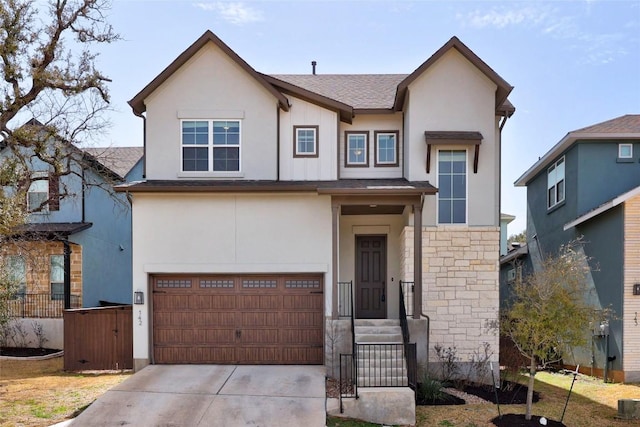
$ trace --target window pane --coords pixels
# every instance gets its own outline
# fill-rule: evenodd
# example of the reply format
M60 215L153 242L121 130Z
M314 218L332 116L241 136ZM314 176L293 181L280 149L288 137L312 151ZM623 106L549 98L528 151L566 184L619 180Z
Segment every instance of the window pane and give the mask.
M51 283L51 300L64 300L64 284L62 283Z
M441 223L450 223L452 222L451 211L451 204L449 200L440 200L439 203L439 207L438 211L439 213L438 222Z
M204 147L183 147L183 171L208 171L208 148Z
M53 284L53 282L64 282L64 255L51 255L50 259L51 263L50 276L50 280Z
M458 199L465 199L466 195L466 175L455 175L451 177L452 179L452 188L451 197Z
M186 145L191 145L195 144L200 145L208 145L208 121L182 121L182 143Z
M297 153L302 154L315 154L315 146L316 134L315 129L296 129Z
M556 204L555 193L555 187L551 187L553 188L548 189L548 207L551 207L555 205Z
M622 158L630 158L633 156L632 151L632 144L619 144L619 157Z
M396 163L396 149L395 134L382 134L378 136L378 162L383 163Z
M238 121L213 121L213 145L239 145L240 141L240 129Z
M466 200L453 200L453 206L452 223L459 224L464 224L466 221Z
M452 190L452 177L449 175L441 175L439 181L439 194L441 199L447 199L451 198L453 193Z
M239 171L239 148L233 147L213 147L213 171Z
M557 185L557 201L559 202L563 201L565 197L564 192L564 180L561 180Z
M366 140L365 135L359 135L348 135L348 163L353 164L366 164Z

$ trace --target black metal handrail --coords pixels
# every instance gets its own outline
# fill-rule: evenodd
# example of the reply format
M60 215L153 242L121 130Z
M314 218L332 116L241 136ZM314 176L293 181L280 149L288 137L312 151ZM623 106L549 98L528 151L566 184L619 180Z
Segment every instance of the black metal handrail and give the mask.
M25 318L62 318L64 309L64 294L38 293L17 293L12 299L8 301L8 313L10 317ZM77 295L71 295L71 308L81 308L81 297Z
M351 280L347 282L338 282L338 313L339 317L350 317L353 312L353 293L352 289L353 285Z
M402 332L404 349L407 365L407 373L408 385L415 391L417 387L417 356L415 343L411 344L410 341L410 334L407 319L407 311L405 305L405 297L402 286L410 282L402 282L401 280L399 288L399 304L400 324Z

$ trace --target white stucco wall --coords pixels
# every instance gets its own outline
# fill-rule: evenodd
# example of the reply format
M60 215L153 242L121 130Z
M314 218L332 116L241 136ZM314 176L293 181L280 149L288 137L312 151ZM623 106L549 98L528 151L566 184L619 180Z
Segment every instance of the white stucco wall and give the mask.
M499 194L499 148L495 112L495 99L496 85L453 48L410 84L405 116L405 142L411 154L405 167L405 176L410 180L422 181L427 180L437 186L437 167L438 151L442 146L432 146L430 174L426 173L426 156L427 150L424 131L478 131L484 136L480 148L478 173L473 173L474 146L445 146L446 149L467 149L468 205L468 226L499 226L498 218ZM423 225L436 225L437 198L427 198L424 208Z
M402 279L401 260L402 247L401 234L404 228L404 217L400 215L382 215L352 216L340 216L339 231L339 251L340 255L339 276L339 281L355 281L355 240L357 235L385 235L387 239L386 245L387 257L386 262L387 266L386 289L387 318L399 318L398 305L398 281Z
M149 276L158 273L323 273L325 278L325 314L331 313L331 232L331 206L329 197L303 194L288 195L268 194L236 195L192 194L135 194L133 204L133 291L145 291L145 305L133 305L134 359L148 360L150 356L149 339L151 315L149 301L152 295L149 286Z
M402 113L380 115L380 114L373 115L363 114L355 116L352 124L340 122L340 147L339 152L340 160L340 177L345 179L350 178L400 178L403 176L402 169L402 163L404 159L402 143L403 139L402 124ZM398 155L398 166L375 166L375 151L376 147L375 138L375 131L398 131L398 142L399 146ZM369 150L368 151L368 167L345 167L345 155L346 131L353 132L364 132L368 133Z
M338 113L297 98L289 96L291 106L289 112L280 111L280 180L337 180L337 141ZM314 126L318 126L318 157L294 157L294 136L293 132L294 126Z
M217 174L221 178L276 179L277 125L277 99L256 80L212 43L208 43L145 100L147 111L146 136L146 178L151 179L168 179L202 177L215 178L216 174L192 173L181 173L181 128L180 119L239 119L241 123L241 172L233 174Z

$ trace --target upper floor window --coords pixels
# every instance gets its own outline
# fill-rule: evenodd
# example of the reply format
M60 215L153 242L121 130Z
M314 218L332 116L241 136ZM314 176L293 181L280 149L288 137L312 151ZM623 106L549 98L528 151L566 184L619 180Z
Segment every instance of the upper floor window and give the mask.
M318 126L294 126L294 157L318 157Z
M185 120L181 122L182 128L182 171L222 172L238 172L240 168L240 149L241 133L240 120Z
M623 143L622 144L618 144L618 158L623 159L631 159L633 156L633 144Z
M369 146L368 139L369 135L368 132L353 132L349 131L345 133L345 166L350 167L366 167L369 165L368 144Z
M547 180L548 208L552 208L565 200L565 158L563 157L557 161L548 169Z
M57 211L59 208L59 180L57 176L51 175L47 172L35 172L32 176L30 185L27 194L27 208L29 212L36 212L45 213L51 211Z
M398 131L382 132L375 132L375 142L376 146L375 155L375 166L398 166Z
M10 255L6 257L6 264L7 268L8 276L12 283L17 286L15 297L19 297L22 295L26 294L26 270L25 257L18 255Z
M467 167L466 150L439 150L438 155L438 222L441 224L462 224L466 223L467 196Z
M64 300L64 255L51 255L50 260L50 278L51 300Z

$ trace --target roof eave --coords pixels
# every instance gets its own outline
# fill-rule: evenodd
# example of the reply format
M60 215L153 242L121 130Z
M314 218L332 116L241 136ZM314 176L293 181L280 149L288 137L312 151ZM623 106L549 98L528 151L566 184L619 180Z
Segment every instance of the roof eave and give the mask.
M582 132L570 132L546 153L514 182L514 186L525 186L554 160L574 144L577 140L613 140L640 139L640 134L636 133L604 133Z
M208 30L184 51L156 77L131 99L127 102L133 109L134 114L140 115L146 111L146 106L143 101L209 42L212 42L249 74L254 78L268 91L277 99L279 107L288 112L289 105L286 97L272 86L256 71L245 61L211 31Z

